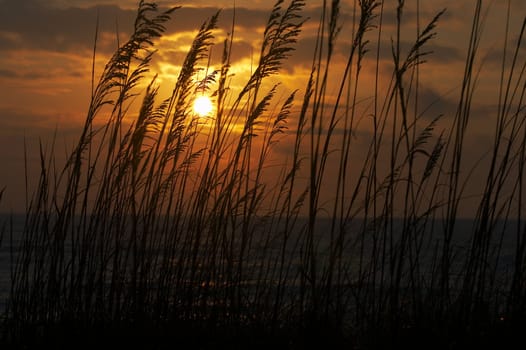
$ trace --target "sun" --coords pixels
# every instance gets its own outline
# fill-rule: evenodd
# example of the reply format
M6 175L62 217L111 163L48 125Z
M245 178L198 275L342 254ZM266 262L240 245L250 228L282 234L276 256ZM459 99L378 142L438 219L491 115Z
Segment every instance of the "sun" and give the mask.
M195 99L193 108L195 113L199 116L202 117L208 116L212 111L213 110L213 106L212 102L208 96L202 95Z

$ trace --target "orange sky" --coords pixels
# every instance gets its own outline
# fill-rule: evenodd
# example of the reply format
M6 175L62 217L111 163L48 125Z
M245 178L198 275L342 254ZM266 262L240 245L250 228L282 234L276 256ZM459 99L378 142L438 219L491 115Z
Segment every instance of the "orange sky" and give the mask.
M24 139L28 150L29 178L35 181L38 177L38 145L40 139L46 149L56 131L56 152L59 159L70 149L82 123L89 101L91 70L91 59L97 14L101 16L97 60L97 73L101 71L105 62L116 46L116 32L123 41L131 31L137 0L0 0L0 138L0 189L5 186L7 190L0 211L19 210L24 207ZM428 112L431 118L439 114L450 115L454 113L460 86L475 0L419 0L421 24L425 24L441 9L448 8L437 29L438 34L428 48L434 51L421 71L421 105L432 106ZM475 117L468 142L471 158L476 159L484 152L481 148L488 146L498 101L497 90L505 29L507 0L496 0L488 7L484 33L481 43L478 66L482 66L473 108ZM208 0L180 1L158 1L161 6L183 5L173 15L165 36L157 43L158 53L151 71L159 73L159 82L169 85L170 79L177 75L179 65L192 38L201 23L220 7L224 9L220 18L217 45L212 54L219 59L222 39L231 28L233 0L212 1ZM250 73L250 63L259 50L258 46L272 3L265 0L236 1L235 43L233 51L233 70L239 78ZM304 89L312 59L312 52L322 0L308 1L305 16L311 19L306 23L295 53L285 64L278 80L282 82L282 96L295 89ZM353 0L344 0L342 4L341 30L333 72L341 72L350 46ZM386 62L381 73L388 77L391 73L389 41L393 35L396 0L385 0L385 4L382 58ZM526 14L526 2L522 0L511 0L510 43L515 43L523 18ZM414 39L417 0L406 0L406 34L408 41ZM364 64L364 76L373 76L374 70ZM376 39L377 31L369 33L372 43Z

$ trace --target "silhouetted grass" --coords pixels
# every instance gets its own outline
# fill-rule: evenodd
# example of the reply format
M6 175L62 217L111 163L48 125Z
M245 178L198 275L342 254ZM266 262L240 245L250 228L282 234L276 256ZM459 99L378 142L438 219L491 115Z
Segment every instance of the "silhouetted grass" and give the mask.
M475 170L486 179L471 228L460 227L459 211L473 170L465 167L465 142L476 85L478 48L483 24L481 1L477 1L456 114L449 116L429 115L419 101L420 75L443 10L421 27L419 16L412 45L403 45L404 1L398 1L395 34L391 42L392 72L390 82L380 75L385 3L371 0L356 1L352 43L343 72L332 72L340 25L339 1L323 6L310 77L304 91L291 91L284 99L276 99L279 87L270 83L292 53L304 23L304 1L293 0L287 5L279 0L270 11L257 64L239 92L229 88L233 34L224 42L221 68L210 72L207 62L220 12L201 25L168 98L161 100L155 78L142 88L153 54L153 46L176 7L163 12L154 4L140 2L133 34L112 56L97 83L93 82L91 101L79 140L62 169L57 163L53 152L40 151L41 170L36 191L29 194L22 242L11 272L11 290L1 329L4 345L30 346L44 341L61 347L98 346L103 340L133 347L210 347L229 346L305 348L318 345L368 348L412 345L439 348L501 344L523 326L526 308L524 223L522 199L526 144L524 117L524 63L521 55L523 26L510 65L503 59L494 142L487 166ZM194 98L207 90L215 98L215 114L209 118L197 117L190 107ZM288 159L276 164L275 147L285 140L290 142ZM363 74L363 65L372 65L376 74L372 92ZM505 252L502 244L514 233L515 251ZM513 257L505 275L500 269L505 253ZM136 114L130 108L135 97L142 96L142 104ZM363 96L373 97L368 110L363 107ZM361 130L370 131L364 141L355 136ZM203 78L197 79L202 66L208 67ZM6 225L0 239L5 244Z

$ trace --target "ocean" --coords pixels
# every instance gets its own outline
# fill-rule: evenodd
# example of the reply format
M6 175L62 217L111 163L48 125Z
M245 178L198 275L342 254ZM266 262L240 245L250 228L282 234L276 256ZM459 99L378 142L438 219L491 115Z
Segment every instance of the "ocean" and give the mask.
M387 264L400 254L401 229L404 225L404 220L394 219L389 226L377 225L356 220L344 228L350 232L359 231L361 235L347 235L343 238L340 252L343 265L350 267L346 272L346 283L350 284L359 279L359 270L366 266L372 274L384 273L385 269L372 270L370 266L377 264L381 253ZM263 258L269 283L279 274L275 271L270 271L273 267L278 268L279 264L271 265L284 253L284 264L288 268L291 279L297 279L297 275L304 272L305 239L296 233L289 236L285 247L280 227L275 226L275 233L252 237L245 256L247 268L244 277L247 285L261 277ZM523 240L524 223L512 220L497 222L493 228L493 232L486 249L487 254L480 263L488 264L495 280L505 289L510 282L514 272L518 240ZM0 219L2 238L0 246L0 313L5 310L10 295L12 274L16 266L23 241L25 214L1 214ZM433 279L438 270L437 263L443 248L444 237L443 222L436 220L414 230L407 244L406 253L411 261L417 261L418 269L422 279ZM476 223L471 219L458 219L450 246L451 262L450 271L452 280L461 279L467 270L466 263L472 255L474 240L473 228ZM331 237L329 233L332 221L326 218L318 220L312 239L316 254L318 277L326 273L331 260ZM307 219L299 219L295 228L304 235ZM189 254L185 247L179 247L174 250L175 254ZM202 259L207 259L208 250L203 247ZM158 243L154 254L163 254ZM255 231L267 226L254 224ZM410 258L416 251L418 259ZM387 254L381 252L380 248L388 250ZM296 281L291 281L290 285L292 289ZM333 243L338 239L332 234ZM173 261L177 261L177 256L172 256ZM182 239L179 244L184 244Z

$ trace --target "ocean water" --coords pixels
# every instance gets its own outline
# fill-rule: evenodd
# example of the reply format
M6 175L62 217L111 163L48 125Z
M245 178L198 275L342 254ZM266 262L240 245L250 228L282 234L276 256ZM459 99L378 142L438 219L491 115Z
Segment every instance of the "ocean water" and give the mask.
M9 295L11 284L11 274L15 264L16 258L21 247L21 242L25 219L25 215L19 214L0 214L0 295L0 312L4 310L6 301Z
M346 235L341 246L344 263L351 267L370 266L375 255L369 254L373 249L379 249L377 245L392 249L393 253L387 252L386 259L395 258L399 248L403 220L398 219L392 221L391 225L368 223L357 220L346 226L345 230L352 233ZM0 313L4 311L10 294L12 273L16 266L18 257L22 247L24 229L25 215L19 214L1 214L0 219L0 228L3 235L0 247ZM515 260L517 232L524 232L524 224L513 220L506 222L498 222L493 229L493 237L488 247L499 254L492 255L491 265L495 268L497 281L503 285L510 282ZM435 221L414 231L409 247L413 247L419 254L419 270L424 278L432 273L436 267L437 256L443 247L443 225L441 221ZM451 270L452 278L463 273L473 240L473 228L475 221L468 219L457 220L451 246ZM280 255L279 250L284 248L279 226L275 226L275 234L267 234L255 239L251 243L251 253L246 256L248 266L255 267L260 266L258 259L263 257L275 259ZM313 240L321 275L329 259L331 219L318 219ZM296 226L297 234L292 234L287 243L285 264L292 270L301 270L301 250L297 245L301 240L300 236L307 224L307 219L300 219ZM266 225L254 225L255 230L265 231ZM245 275L247 283L258 277ZM359 236L353 235L355 231L362 232ZM255 268L246 271L259 271ZM179 253L184 254L182 247ZM294 272L290 275L297 276Z

